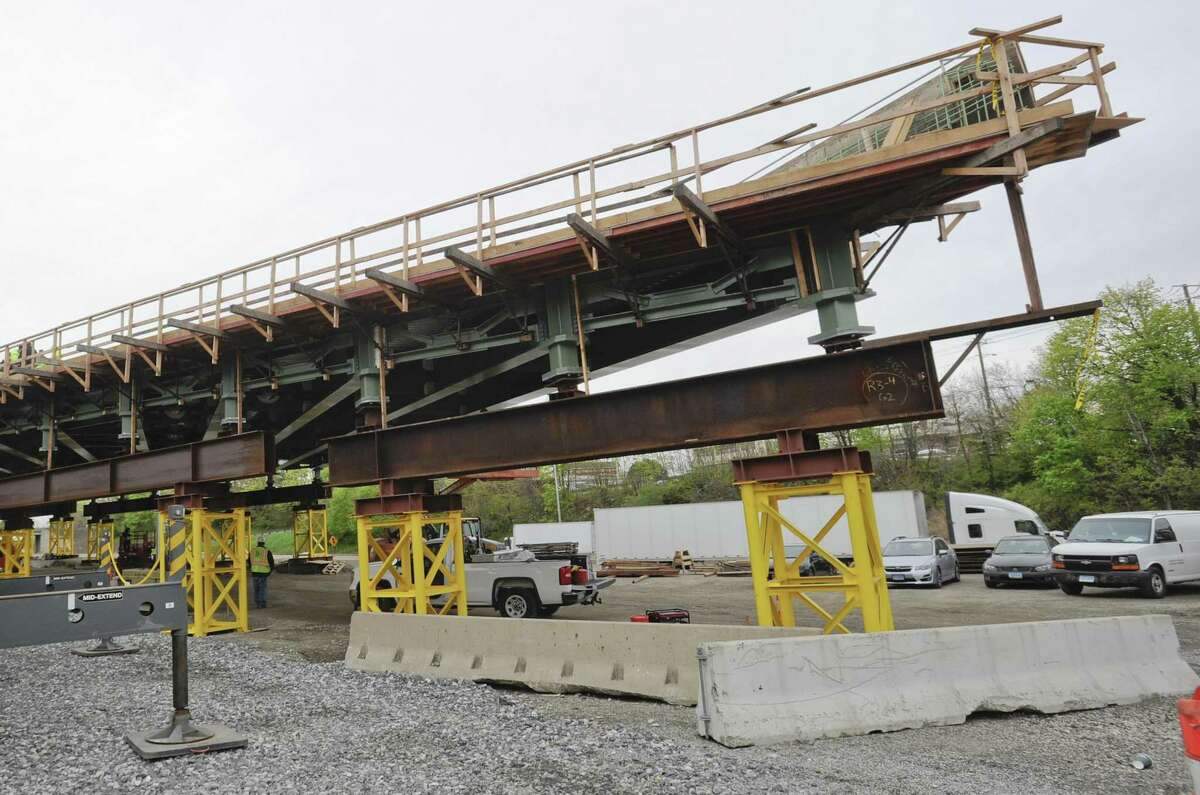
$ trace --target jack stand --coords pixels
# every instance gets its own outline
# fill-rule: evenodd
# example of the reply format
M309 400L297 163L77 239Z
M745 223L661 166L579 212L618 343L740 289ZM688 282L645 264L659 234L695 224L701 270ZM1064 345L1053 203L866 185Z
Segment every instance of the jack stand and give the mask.
M87 649L72 649L70 653L83 657L94 657L137 653L141 650L135 646L121 646L115 643L112 637L102 637L95 646Z
M188 699L187 632L176 629L171 631L172 645L173 711L169 724L163 729L128 733L126 737L127 742L142 759L151 761L178 756L246 747L247 737L221 725L200 726L192 723Z

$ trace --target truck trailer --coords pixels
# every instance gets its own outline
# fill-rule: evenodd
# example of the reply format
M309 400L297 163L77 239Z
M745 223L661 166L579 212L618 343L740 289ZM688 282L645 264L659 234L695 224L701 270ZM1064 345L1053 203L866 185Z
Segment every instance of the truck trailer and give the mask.
M687 550L693 559L748 558L747 534L741 501L713 502L595 509L593 522L527 524L514 526L513 544L532 543L579 542L582 553L585 539L596 560L624 559L656 561L671 560L676 551ZM916 490L875 492L876 515L882 545L899 536L920 537L928 535L923 495ZM840 498L835 496L814 496L787 499L780 503L782 514L806 534L815 535L840 505ZM839 557L849 560L852 555L847 522L843 517L824 539L823 546ZM797 554L802 544L788 545L788 554Z

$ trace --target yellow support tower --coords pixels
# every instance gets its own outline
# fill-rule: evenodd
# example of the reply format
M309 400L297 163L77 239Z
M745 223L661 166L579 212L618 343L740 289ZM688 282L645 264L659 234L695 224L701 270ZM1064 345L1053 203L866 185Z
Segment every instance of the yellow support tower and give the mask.
M73 519L54 519L49 524L47 554L52 557L72 557L76 556L75 528Z
M853 454L842 462L867 468L827 472L818 482L796 482L814 477L829 457L813 459L814 467L796 466L797 455L781 455L735 463L747 529L757 617L760 626L796 627L795 602L805 605L823 619L823 633L850 632L844 622L853 609L860 610L865 632L892 631L894 627L870 485L869 457L847 448ZM820 528L798 528L781 514L779 503L789 497L832 495L842 497L842 503ZM820 544L843 517L848 524L853 556L852 565L847 565ZM812 552L817 554L837 572L831 576L801 576L801 568ZM781 461L791 468L794 476L772 476L771 481L743 479L746 473L756 471L776 469ZM813 598L814 593L842 592L843 604L832 614ZM791 560L786 552L784 531L804 546ZM818 455L844 451L816 451Z
M297 559L305 558L311 560L330 559L327 514L326 508L303 508L295 511L293 521L293 557Z
M462 531L462 511L456 510L442 513L411 512L398 514L394 517L358 516L357 524L360 583L360 609L366 612L388 612L467 616L467 589ZM437 549L430 547L422 533L425 525L442 525L446 530ZM373 572L372 558L380 563ZM433 603L439 597L443 597L440 605Z
M0 530L0 578L31 576L31 564L34 548L34 532L31 528L23 530Z
M113 538L115 528L112 520L101 520L88 523L86 530L86 560L100 561L102 557L102 547L104 538Z
M184 584L190 612L189 633L196 637L226 631L249 631L246 563L249 552L249 519L246 510L240 508L229 512L217 512L198 509L189 511L186 527L167 541L170 549L185 544L185 554L172 558L169 576L185 568Z

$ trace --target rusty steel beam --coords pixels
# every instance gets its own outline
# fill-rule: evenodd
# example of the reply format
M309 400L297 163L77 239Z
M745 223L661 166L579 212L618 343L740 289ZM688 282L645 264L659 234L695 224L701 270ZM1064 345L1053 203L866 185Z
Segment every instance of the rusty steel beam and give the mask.
M344 436L329 440L330 485L343 486L391 479L451 476L768 437L783 429L831 430L944 416L929 342L915 342L883 348L846 352L629 389Z
M313 504L330 497L329 487L322 483L314 483L292 486L274 487L242 492L230 492L224 495L204 498L204 507L209 510L229 511L234 509L270 505L280 505L290 503Z
M0 509L24 509L52 503L121 495L172 487L177 484L219 482L265 475L274 469L275 463L272 439L266 434L259 431L29 474L0 480Z
M872 473L873 469L869 453L851 447L802 451L787 451L772 455L731 461L735 482L780 482L825 477L841 472L855 472Z
M458 494L439 495L415 493L358 499L355 503L355 516L375 516L418 512L425 513L439 513L462 510L462 496Z

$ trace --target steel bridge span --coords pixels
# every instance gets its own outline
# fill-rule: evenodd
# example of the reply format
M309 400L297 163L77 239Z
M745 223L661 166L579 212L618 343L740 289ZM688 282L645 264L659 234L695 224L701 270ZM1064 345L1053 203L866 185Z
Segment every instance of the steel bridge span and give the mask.
M726 116L341 233L6 343L0 395L0 513L11 527L33 515L72 512L76 501L165 490L232 502L306 500L310 495L280 490L234 499L221 491L232 479L330 463L330 438L473 414L541 391L571 404L602 401L588 394L592 377L802 312L817 311L821 331L811 339L831 355L864 358L874 366L909 349L870 339L873 329L859 318L859 302L874 295L870 281L910 224L935 223L941 240L980 205L965 198L988 185L1005 184L1016 231L1014 274L1021 270L1030 294L1025 313L944 333L970 333L1090 312L1095 304L1052 309L1044 307L1018 183L1035 170L1085 154L1139 120L1114 111L1104 81L1103 45L1036 34L1056 19L1008 31L976 29L966 43L829 87L803 88ZM776 430L844 427L900 419L904 413L857 414L844 390L864 373L854 369L829 391L842 396L846 411L815 422L816 403L771 417L775 428L737 429L732 415L700 436L665 413L657 448L767 435ZM473 459L464 448L422 448L441 464L416 466L414 478L641 449L597 432L594 443ZM908 94L836 126L813 124L822 97L863 87L879 96L888 77L941 64L939 74ZM913 371L935 382L925 414L940 412L932 361ZM1082 86L1095 93L1096 108L1078 110L1069 94ZM863 234L892 230L883 247L863 244ZM1032 68L1031 52L1049 53L1051 65ZM132 500L104 510L148 508L149 502ZM735 393L747 384L734 375L721 387ZM512 438L538 433L536 421ZM363 481L334 472L333 482Z

